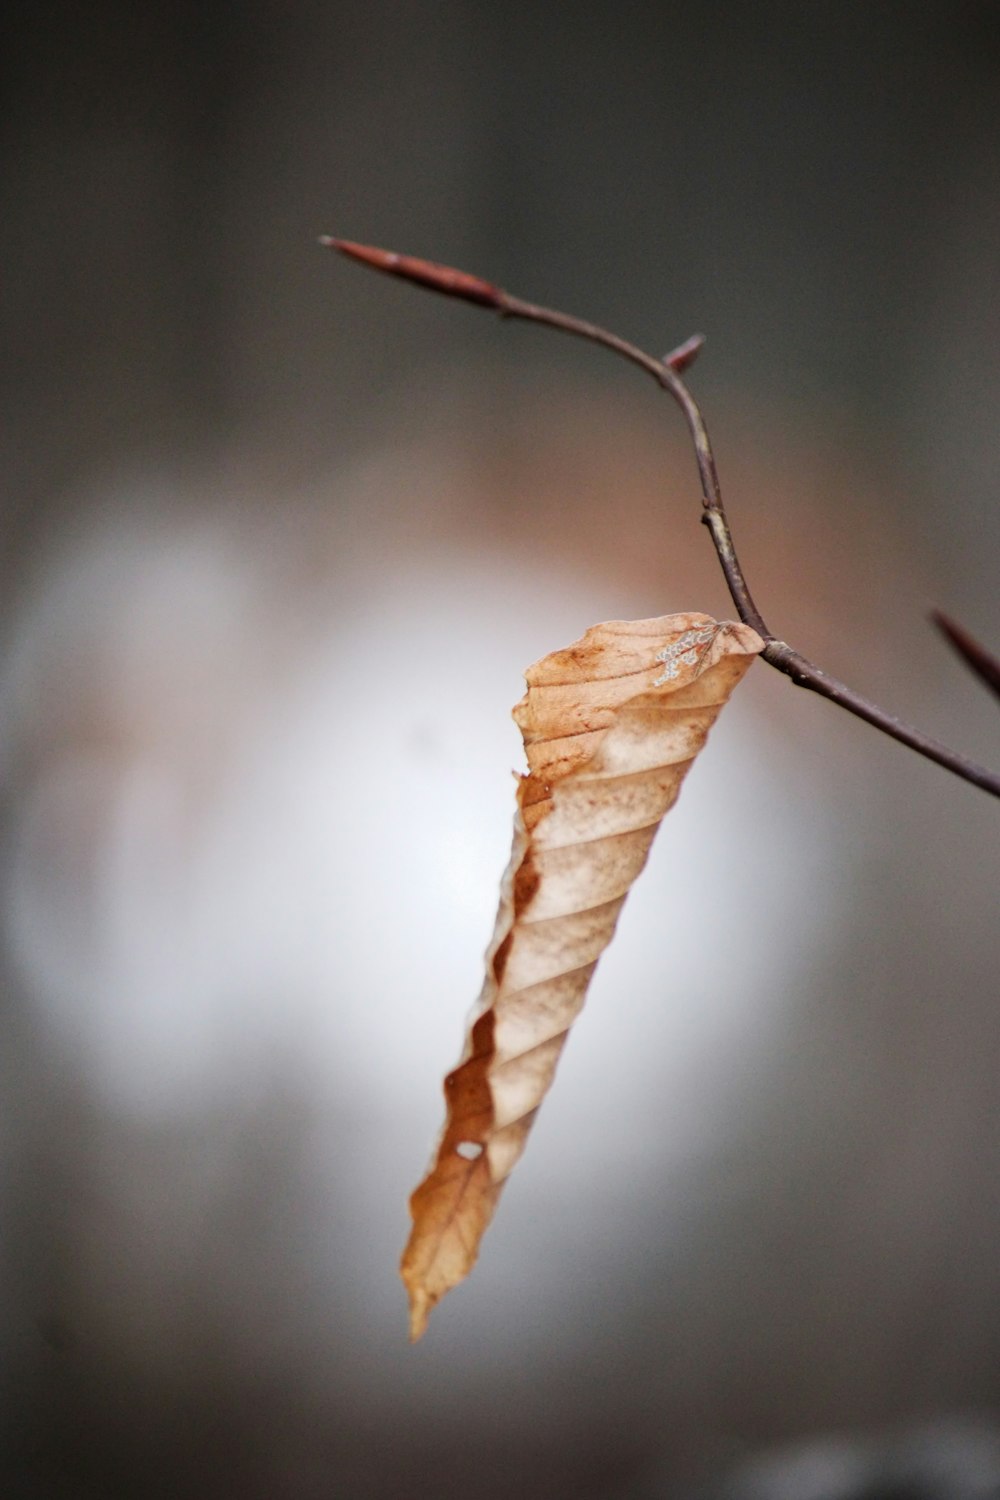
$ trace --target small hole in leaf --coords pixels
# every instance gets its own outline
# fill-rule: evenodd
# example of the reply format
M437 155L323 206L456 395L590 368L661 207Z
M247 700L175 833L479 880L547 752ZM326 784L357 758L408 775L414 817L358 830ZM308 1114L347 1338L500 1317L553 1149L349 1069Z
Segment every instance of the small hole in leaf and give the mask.
M456 1153L467 1160L475 1160L482 1154L483 1148L481 1144L470 1141L461 1141L455 1146Z

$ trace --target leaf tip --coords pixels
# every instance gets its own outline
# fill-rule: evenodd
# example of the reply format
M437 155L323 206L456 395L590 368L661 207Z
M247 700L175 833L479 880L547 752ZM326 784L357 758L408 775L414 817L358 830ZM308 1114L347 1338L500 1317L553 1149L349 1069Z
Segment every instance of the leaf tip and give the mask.
M409 1340L411 1344L415 1344L421 1339L427 1328L429 1317L433 1304L425 1292L415 1289L409 1289L410 1300L409 1323Z

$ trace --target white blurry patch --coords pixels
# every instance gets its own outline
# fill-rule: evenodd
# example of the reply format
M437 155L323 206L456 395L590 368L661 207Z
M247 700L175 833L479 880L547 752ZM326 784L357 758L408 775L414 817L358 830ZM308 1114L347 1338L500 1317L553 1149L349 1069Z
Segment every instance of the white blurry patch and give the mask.
M275 586L271 558L238 528L166 514L139 522L122 513L46 569L16 625L3 692L4 756L19 796L1 912L26 991L56 1045L112 1114L157 1122L223 1108L276 1063L291 1060L305 1094L355 1117L364 1136L364 1173L336 1185L338 1206L363 1200L372 1218L352 1251L340 1237L338 1273L384 1293L396 1253L371 1257L370 1223L402 1239L402 1192L416 1181L441 1120L441 1076L456 1062L467 1012L477 993L509 844L520 743L510 717L526 665L622 607L584 574L546 575L536 563L441 545L415 554L345 546L317 587ZM824 835L805 844L795 831L809 788L752 706L756 667L720 720L629 901L520 1172L577 1191L594 1212L608 1183L638 1196L723 1123L726 1070L766 1070L770 1036L796 998L795 974L830 928L837 901L833 815L810 808ZM330 1159L330 1141L316 1140L317 1159ZM350 609L337 601L348 577ZM385 1205L370 1205L376 1182Z

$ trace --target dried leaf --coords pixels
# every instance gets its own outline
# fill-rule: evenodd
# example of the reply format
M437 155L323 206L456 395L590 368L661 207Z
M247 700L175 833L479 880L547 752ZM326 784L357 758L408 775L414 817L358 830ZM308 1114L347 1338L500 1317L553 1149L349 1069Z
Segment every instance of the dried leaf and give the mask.
M653 837L717 714L764 643L751 628L694 613L593 626L578 642L539 661L525 673L529 690L513 712L523 736L530 772L519 781L512 856L502 882L496 928L486 956L486 980L472 1017L461 1063L445 1080L446 1123L432 1166L409 1202L414 1224L400 1270L411 1301L411 1338L420 1338L435 1302L469 1273L504 1183L520 1156L537 1110L550 1084L569 1029L581 1009L596 962L611 938L626 894L646 860Z

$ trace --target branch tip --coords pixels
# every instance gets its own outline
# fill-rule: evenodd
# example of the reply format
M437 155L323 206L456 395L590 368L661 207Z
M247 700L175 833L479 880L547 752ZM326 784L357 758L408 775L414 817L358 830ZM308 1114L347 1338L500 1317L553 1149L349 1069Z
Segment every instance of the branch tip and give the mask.
M930 618L940 632L973 673L996 695L1000 697L1000 659L993 655L961 625L939 608L930 610Z
M323 236L319 243L352 259L388 274L395 275L441 293L477 304L500 309L504 304L504 294L500 289L481 278L453 268L419 258L329 236Z

